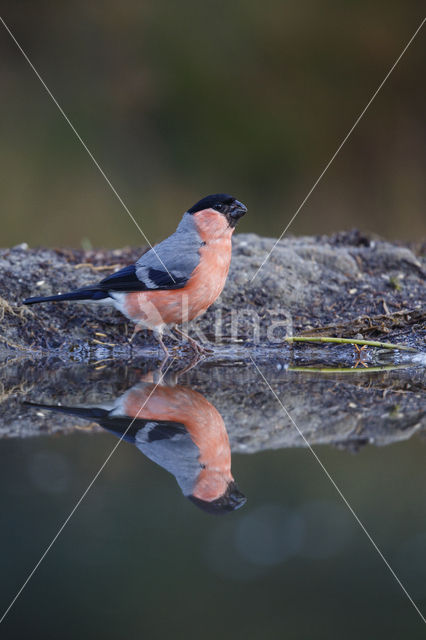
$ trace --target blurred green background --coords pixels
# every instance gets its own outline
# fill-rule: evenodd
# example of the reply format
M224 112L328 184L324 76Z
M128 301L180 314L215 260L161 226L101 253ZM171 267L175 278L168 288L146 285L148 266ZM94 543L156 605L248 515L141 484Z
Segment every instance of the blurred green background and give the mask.
M151 241L157 241L173 230L183 211L208 192L229 191L248 205L250 214L239 229L267 235L279 235L421 21L425 5L419 1L400 2L309 0L298 2L235 0L231 1L84 2L15 1L2 3L4 18ZM31 245L80 245L85 238L94 246L140 245L144 241L6 32L0 24L1 147L0 152L2 246L26 241ZM425 233L426 90L424 79L425 31L421 32L290 229L292 233L315 234L356 227L391 238L414 239Z

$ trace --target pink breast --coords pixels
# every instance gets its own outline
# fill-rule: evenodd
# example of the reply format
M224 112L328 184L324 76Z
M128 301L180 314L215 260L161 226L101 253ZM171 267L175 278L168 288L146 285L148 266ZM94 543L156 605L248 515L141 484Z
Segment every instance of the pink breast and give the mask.
M203 500L214 500L225 492L227 485L233 478L231 472L231 454L229 440L224 422L219 412L199 393L194 390L180 386L170 387L165 387L152 384L145 384L135 387L126 394L124 408L126 415L154 421L163 420L176 422L184 424L192 440L199 450L199 461L202 467L192 494Z
M205 312L221 293L224 287L230 266L232 248L231 243L231 234L211 241L200 249L200 261L185 287L181 289L162 291L135 292L127 294L124 306L124 311L129 318L143 324L149 328L153 328L171 324L181 324L191 320Z

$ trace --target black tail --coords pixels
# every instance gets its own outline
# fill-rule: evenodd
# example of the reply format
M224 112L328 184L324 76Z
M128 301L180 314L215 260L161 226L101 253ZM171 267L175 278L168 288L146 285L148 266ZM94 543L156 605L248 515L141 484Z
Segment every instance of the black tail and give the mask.
M118 438L122 437L126 441L134 444L135 437L136 433L148 423L152 423L152 421L137 418L137 419L127 416L110 417L110 410L99 407L72 407L39 403L24 401L22 405L48 410L78 417L92 422L96 422L99 426L113 434Z
M27 406L31 406L37 408L50 410L65 414L72 415L93 421L101 420L107 417L110 411L97 407L72 407L57 405L51 405L26 401L22 403Z
M104 299L108 297L108 292L93 288L81 288L67 293L44 297L31 297L24 300L22 303L28 305L42 302L63 301L94 300L93 301Z

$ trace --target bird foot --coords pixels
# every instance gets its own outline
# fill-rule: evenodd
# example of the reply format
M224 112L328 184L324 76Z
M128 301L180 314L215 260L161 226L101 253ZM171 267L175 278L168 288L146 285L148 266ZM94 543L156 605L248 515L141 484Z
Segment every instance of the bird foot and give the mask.
M213 349L194 341L196 345L191 345L196 352L196 353L206 356L213 353Z
M128 342L128 344L132 344L134 339L136 335L140 330L140 327L137 325L136 325L130 338L127 338Z
M177 327L175 325L174 329L181 337L189 343L191 347L194 352L200 355L205 355L209 354L213 352L213 350L203 345L194 339Z

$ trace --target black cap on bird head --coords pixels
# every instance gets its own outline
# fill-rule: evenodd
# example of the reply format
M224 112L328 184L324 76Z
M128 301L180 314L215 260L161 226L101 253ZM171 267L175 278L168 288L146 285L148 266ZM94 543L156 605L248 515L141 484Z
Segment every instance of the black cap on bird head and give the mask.
M215 515L222 515L237 510L245 504L247 500L246 496L239 490L235 481L230 481L224 494L218 498L212 501L203 500L192 495L187 496L194 504L202 510Z
M207 196L199 201L188 210L188 213L193 214L206 209L211 208L225 216L230 226L234 228L239 220L247 211L246 206L228 194L220 193Z

